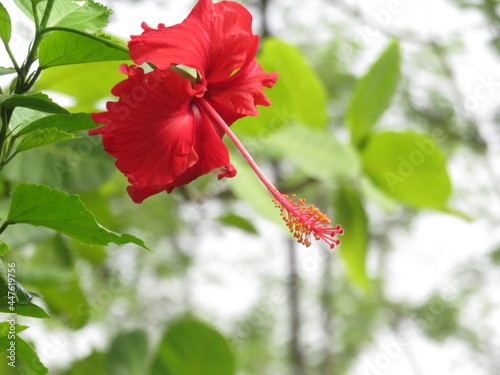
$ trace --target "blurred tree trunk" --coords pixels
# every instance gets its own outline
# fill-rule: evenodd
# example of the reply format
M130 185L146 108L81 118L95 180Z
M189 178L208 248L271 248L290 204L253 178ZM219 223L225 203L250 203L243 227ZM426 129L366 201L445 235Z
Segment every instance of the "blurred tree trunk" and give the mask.
M296 245L294 240L288 238L287 242L288 248L288 264L289 272L287 290L288 288L288 294L290 321L290 341L289 350L293 375L306 375L306 367L301 345L301 328L300 305L300 289L297 262Z
M261 24L261 28L262 28L261 32L261 36L264 37L270 36L270 34L269 25L267 21L268 17L267 18L268 10L268 6L270 2L270 0L260 0L260 11L262 19Z
M333 293L332 287L333 283L332 270L333 272L333 260L331 254L327 254L322 264L321 297L322 327L321 327L324 334L324 339L323 356L320 371L320 375L333 375L335 362L333 347L333 322L332 315Z

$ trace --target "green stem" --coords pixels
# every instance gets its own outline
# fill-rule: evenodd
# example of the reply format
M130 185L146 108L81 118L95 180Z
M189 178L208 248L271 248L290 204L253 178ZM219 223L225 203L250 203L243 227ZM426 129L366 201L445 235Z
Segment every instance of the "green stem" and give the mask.
M28 81L28 82L25 83L24 88L25 92L29 91L34 84L38 78L42 71L42 68L39 67L30 77Z
M37 3L36 1L31 1L32 5L32 9L35 26L35 29L37 33L40 31L40 24L37 9L36 7Z
M68 32L83 36L93 40L95 40L107 46L124 52L128 54L129 52L127 47L118 43L114 41L81 31L69 28L63 27L50 27L44 29L41 33L42 35L52 31L61 31Z
M0 234L4 232L8 225L9 225L11 224L7 221L3 223L1 227L0 225Z
M1 115L0 122L1 126L0 133L0 151L1 157L3 160L4 156L4 155L3 151L6 139L7 131L10 118L9 114L3 109L1 110L0 117Z
M16 94L20 94L26 92L31 88L42 70L37 71L33 77L27 83L26 80L32 64L38 59L38 49L45 33L45 28L50 16L54 2L54 0L48 0L44 12L41 22L39 19L36 7L36 2L33 2L33 13L36 30L34 40L25 63L19 75L19 81L15 91Z
M38 15L36 7L36 2L32 2L32 7L35 26L35 36L27 57L18 76L18 80L15 91L16 94L21 94L27 92L26 83L26 78L30 70L31 66L36 60L38 56L38 49L41 42L42 37ZM46 11L49 5L47 3ZM45 18L46 13L45 11L44 18Z
M4 42L4 45L9 57L13 64L15 69L18 74L19 75L21 71L19 66L10 48L9 44Z
M46 26L50 16L54 2L56 0L48 0L44 12L44 14L40 23L40 30L44 30Z
M0 164L0 170L2 170L4 166L10 162L18 153L17 151L13 153L12 154L12 150L15 144L17 137L16 135L12 135L9 140L9 144L6 148L6 152L2 154L2 160Z
M47 0L47 2L41 22L40 23L36 7L37 2L32 0L32 8L35 26L35 35L32 46L29 50L27 58L21 67L18 64L8 44L4 43L7 52L16 70L18 76L14 93L17 94L22 94L28 91L33 85L41 73L41 68L39 68L32 74L28 77L32 64L38 59L38 50L44 34L43 31L48 22L53 5L55 0ZM0 170L13 156L9 157L13 144L12 140L6 148L7 133L13 109L1 110L0 115L1 119L0 123L1 127L0 132ZM0 233L3 232L7 224L5 223L0 229Z
M8 163L19 153L15 152L13 154L0 164L0 171L2 170L4 166L8 164Z
M26 84L26 76L27 76L31 66L36 60L38 57L38 48L42 38L41 34L37 33L34 40L32 47L28 55L26 62L23 67L22 73L19 77L20 82L17 87L15 93L20 94L27 92L31 86Z

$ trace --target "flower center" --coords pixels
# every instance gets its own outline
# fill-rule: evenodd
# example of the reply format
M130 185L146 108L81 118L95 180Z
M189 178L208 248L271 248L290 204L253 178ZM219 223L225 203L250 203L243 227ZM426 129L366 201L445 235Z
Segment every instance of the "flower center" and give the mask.
M173 65L169 68L177 73L182 76L181 77L189 80L192 84L193 85L199 84L202 82L202 78L198 70L195 69L184 65L176 64L178 65Z
M181 77L186 79L190 81L193 89L197 91L195 95L198 99L204 96L207 90L206 86L202 85L203 79L199 71L193 68L178 64L176 65L171 65L170 69L178 73Z

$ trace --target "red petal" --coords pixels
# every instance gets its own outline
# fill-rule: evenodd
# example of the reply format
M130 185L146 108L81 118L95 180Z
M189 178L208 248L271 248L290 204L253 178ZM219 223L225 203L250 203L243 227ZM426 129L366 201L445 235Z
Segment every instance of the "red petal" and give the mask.
M142 203L143 200L151 196L159 193L165 190L165 186L155 187L148 187L140 188L133 186L128 186L127 191L129 195L135 203Z
M249 64L244 67L229 81L210 86L206 96L210 101L211 104L225 121L229 125L239 118L249 115L254 116L258 115L258 111L256 105L268 106L272 104L263 92L263 87L271 88L277 80L278 76L276 72L270 73L265 72L255 59L252 59Z
M225 177L227 178L231 178L235 176L237 174L237 170L235 168L232 164L228 165L230 166L224 167L219 170L218 177L219 180Z
M184 185L209 172L221 170L219 174L219 179L225 177L232 177L236 175L236 171L229 161L229 154L227 148L221 139L220 135L216 131L214 125L210 122L209 117L196 106L196 102L191 106L196 119L196 131L194 148L199 156L198 162L188 169L167 187L167 191L170 192L176 187ZM200 101L205 99L196 99Z
M172 182L198 161L198 156L193 148L194 143L195 120L189 104L193 94L189 82L171 70L163 71L158 70L145 74L141 68L130 67L125 71L130 77L115 86L113 93L120 96L119 102L108 102L107 106L108 112L92 114L94 121L107 124L99 129L90 130L89 134L103 134L103 142L106 152L118 159L115 166L128 177L130 183L138 187L157 187L164 186Z
M129 47L132 59L138 64L150 62L160 69L167 69L173 64L181 64L198 70L204 79L215 82L226 79L236 70L242 67L247 58L247 50L256 38L253 34L251 28L252 16L242 5L231 1L225 1L215 4L210 0L200 0L185 20L177 25L166 27L162 24L158 25L158 29L153 29L143 23L144 32L139 36L132 36Z

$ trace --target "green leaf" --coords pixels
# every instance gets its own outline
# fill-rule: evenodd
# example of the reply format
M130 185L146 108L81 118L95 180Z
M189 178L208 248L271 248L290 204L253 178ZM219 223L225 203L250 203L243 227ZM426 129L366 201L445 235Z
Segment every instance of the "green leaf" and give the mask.
M278 39L268 38L263 41L258 60L266 72L271 72L275 71L279 73L278 81L272 89L265 89L265 93L272 103L270 107L259 107L259 116L241 118L236 124L235 131L239 134L264 137L277 128L294 121L319 129L324 129L327 122L327 93L321 79L316 73L299 50Z
M11 320L12 321L0 322L0 337L7 336L11 332L11 328L13 321ZM15 333L19 333L27 329L29 327L25 326L22 326L14 323L15 327Z
M345 235L341 239L341 245L339 249L341 257L345 264L350 280L366 293L369 288L369 281L366 270L366 260L368 248L368 219L359 195L355 190L343 186L336 194L334 205L335 221L340 223L345 231Z
M116 171L114 164L114 159L104 152L100 138L96 137L84 136L71 140L47 145L42 148L33 149L29 152L21 153L9 162L9 167L3 170L3 176L12 183L16 184L26 181L38 184L47 185L72 193L80 193L95 190L110 178Z
M30 283L36 286L38 291L44 296L44 300L52 316L64 321L66 325L74 329L82 328L88 321L90 317L90 307L84 292L81 287L79 275L75 269L74 258L66 240L60 235L56 234L45 240L37 243L34 254L31 259L31 267L29 275L23 278L23 282Z
M26 305L30 303L32 296L19 282L17 278L15 278L13 283L9 279L10 275L14 274L16 270L12 270L8 263L9 268L6 268L3 262L0 260L0 306L7 300L1 298L8 297L10 292L12 292L11 287L13 284L15 291L16 303L16 307L20 305Z
M76 195L69 196L67 193L52 189L47 186L22 183L13 191L11 206L7 220L8 224L26 223L35 226L43 226L67 235L83 243L90 244L106 245L111 242L120 245L128 243L134 243L147 249L143 241L129 234L118 235L99 226L92 213L88 211Z
M44 71L36 83L36 88L43 91L48 90L59 92L75 98L77 104L73 107L69 108L72 112L94 112L98 109L97 105L103 98L112 97L110 90L114 85L126 77L117 71L122 62L107 62L102 62L72 65L55 67Z
M46 116L49 114L33 110L28 108L18 107L13 112L11 119L9 123L9 128L13 133L17 130L22 128L37 120Z
M12 27L11 26L11 20L9 15L6 9L3 5L4 4L0 3L0 37L4 43L4 44L8 44L10 40L11 36Z
M69 113L67 110L52 101L46 94L40 93L34 94L26 94L14 95L9 97L5 99L1 105L6 109L11 108L21 107L28 108L43 112L59 114L65 114Z
M10 251L10 247L4 242L0 240L0 257L1 257L5 255Z
M14 364L19 374L30 375L43 375L48 374L48 369L43 365L33 347L17 335L15 338L15 359ZM8 351L11 346L11 339L7 336L2 336L0 339L0 348L2 353Z
M400 77L400 70L401 60L398 41L393 41L380 56L376 62L372 65L368 71L357 83L347 110L345 121L350 130L352 143L359 147L366 139L371 129L377 122L388 107L391 101Z
M107 361L108 375L140 375L147 374L148 343L148 339L146 335L143 331L136 331L119 335L113 341L107 357Z
M17 147L16 150L17 153L31 149L39 147L52 143L60 142L66 140L74 138L74 135L70 133L52 128L48 129L44 129L36 130L32 132L23 138Z
M104 38L100 40L96 40L89 36L85 36L65 31L54 31L45 37L41 42L39 54L40 66L46 68L64 65L106 61L113 61L130 60L129 54L121 49L116 49L120 47L126 49L117 42Z
M112 194L104 193L105 188L98 191L92 191L80 194L80 199L89 210L94 213L99 223L109 228L115 228L120 226L119 222L125 223L120 219L111 211L109 195L114 195ZM117 189L121 192L122 186L117 186L112 182L109 183L113 185L113 189ZM130 220L125 221L133 226L134 226ZM145 211L150 211L149 208L145 207ZM121 179L123 183L122 185L127 183ZM155 214L154 218L159 218Z
M37 130L56 128L59 130L67 132L75 132L92 129L98 126L92 119L89 113L68 113L70 114L54 115L47 116L34 121L26 126L17 133L16 136L20 136L31 132Z
M89 356L82 359L74 362L69 370L63 373L65 375L90 375L88 374L97 375L109 375L106 368L106 354L101 352L93 351Z
M0 67L0 76L11 74L16 72L15 68L11 67L5 68L7 67Z
M112 12L106 7L91 0L86 0L85 4L78 6L75 2L63 1L55 1L55 12L53 10L49 19L49 26L66 27L77 30L87 32L95 31L104 28L108 23L109 17Z
M151 375L176 375L180 374L185 375L235 375L235 360L234 355L226 339L217 331L213 328L197 320L186 319L182 319L171 324L162 339L155 359L153 365Z
M227 226L231 226L252 234L259 234L256 228L251 221L241 216L232 213L228 213L220 217L219 220L221 223Z
M377 204L387 213L394 213L398 206L399 206L399 202L384 192L377 186L374 183L368 176L363 175L359 182L360 189L366 199L373 202Z
M342 144L331 134L325 131L321 131L298 125L290 125L274 133L267 139L260 142L265 148L271 150L274 154L278 154L280 158L284 158L291 161L298 167L308 176L324 182L335 183L338 178L354 178L360 174L361 164L357 154L352 147Z
M46 27L69 27L76 30L89 32L104 28L108 23L108 19L111 12L106 7L91 0L86 0L84 4L79 5L76 0L54 0L51 13ZM32 0L14 0L16 4L30 19L34 20L33 13L33 9L31 3ZM37 0L37 8L38 19L41 20L48 0Z
M372 136L362 153L365 172L382 191L396 199L415 207L427 207L446 211L446 204L452 190L451 182L446 167L446 161L443 153L435 142L428 136L408 131L410 132L385 132Z
M32 5L32 0L14 0L14 2L20 10L32 20L34 20L33 16Z
M15 304L15 314L25 316L36 318L50 318L46 311L37 305L31 302L23 305L19 304ZM8 304L8 300L4 297L0 302L0 312L7 313L11 313L10 308L9 310L10 305Z

